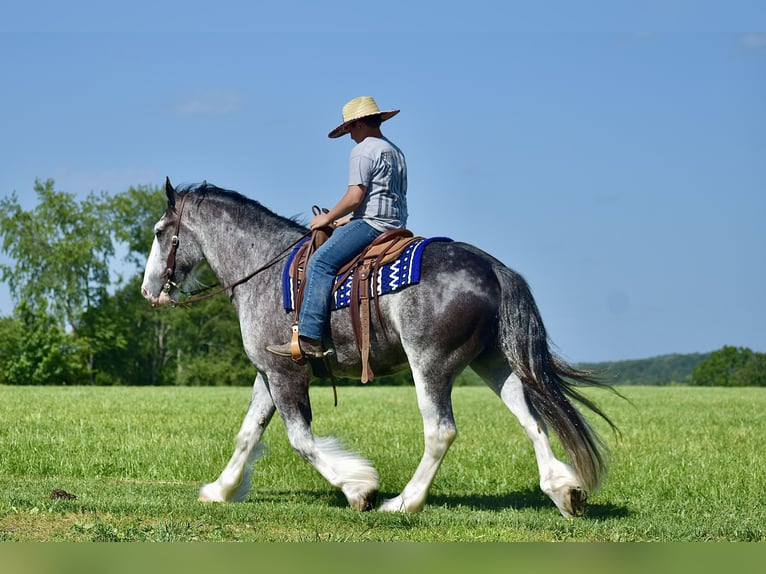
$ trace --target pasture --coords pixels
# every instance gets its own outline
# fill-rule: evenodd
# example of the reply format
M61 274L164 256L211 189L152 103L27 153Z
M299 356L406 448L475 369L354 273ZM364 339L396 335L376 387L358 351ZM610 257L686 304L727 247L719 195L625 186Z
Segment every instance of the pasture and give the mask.
M766 488L766 388L621 387L629 402L601 390L586 391L618 424L623 436L615 438L602 421L590 418L612 447L610 472L600 492L590 496L586 517L565 520L538 487L533 448L513 416L486 387L457 387L452 394L459 435L436 478L424 512L412 515L352 511L343 497L290 449L283 424L276 417L265 434L266 456L256 463L249 499L239 504L204 504L196 501L198 487L216 477L229 457L249 396L248 388L6 387L0 389L0 541L695 541L763 541L766 537L766 512L762 501ZM320 435L331 433L374 462L381 475L381 498L395 495L409 478L422 452L422 425L412 387L377 387L373 384L339 386L339 405L334 409L331 388L312 387L315 432ZM76 499L50 498L56 488L75 495Z

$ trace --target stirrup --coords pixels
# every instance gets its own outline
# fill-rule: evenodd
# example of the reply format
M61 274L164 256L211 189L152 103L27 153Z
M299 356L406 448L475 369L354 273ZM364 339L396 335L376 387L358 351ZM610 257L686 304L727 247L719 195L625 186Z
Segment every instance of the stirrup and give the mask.
M266 350L278 356L291 358L297 362L305 362L306 359L323 359L334 354L334 349L323 349L320 343L318 347L304 341L302 343L295 334L291 341L287 343L276 345L270 345L266 347Z

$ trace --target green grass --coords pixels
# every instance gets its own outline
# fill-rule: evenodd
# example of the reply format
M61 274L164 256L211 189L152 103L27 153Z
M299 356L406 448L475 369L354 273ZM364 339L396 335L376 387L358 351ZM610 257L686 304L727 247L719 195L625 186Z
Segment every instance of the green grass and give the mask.
M0 387L0 541L677 541L763 541L766 537L766 512L762 503L766 487L766 389L733 389L665 387L622 387L629 403L602 391L588 392L619 424L623 436L617 440L599 420L593 422L612 444L612 469L601 491L591 496L588 514L582 519L565 520L537 487L538 477L531 446L513 417L486 387L459 387L454 390L454 406L460 434L435 481L426 509L418 515L359 513L348 508L342 495L292 452L282 422L276 417L265 435L269 455L257 463L248 500L240 504L203 504L195 501L199 485L215 479L228 460L250 394L246 388L102 388ZM412 387L339 387L339 407L333 408L331 388L312 388L316 434L333 434L374 462L381 475L381 496L396 495L413 473L422 451L422 428ZM60 488L77 495L77 500L50 500L51 490Z

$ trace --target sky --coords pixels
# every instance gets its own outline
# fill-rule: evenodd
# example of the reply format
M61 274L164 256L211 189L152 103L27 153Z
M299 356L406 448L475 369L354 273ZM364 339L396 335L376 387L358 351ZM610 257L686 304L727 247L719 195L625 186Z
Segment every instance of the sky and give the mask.
M331 207L345 190L351 139L328 140L327 133L341 122L341 105L357 95L372 95L382 109L401 109L401 113L383 125L383 133L403 149L408 161L410 229L420 236L445 236L479 246L522 274L529 282L556 351L568 360L580 362L646 358L665 354L709 352L731 344L766 353L766 9L760 1L629 2L391 1L384 3L313 1L58 2L29 0L0 6L0 198L16 193L27 210L35 206L34 180L54 178L56 189L86 196L90 191L120 193L131 186L206 181L240 192L282 215L308 218L313 204ZM10 315L14 307L6 286L0 285L0 315Z

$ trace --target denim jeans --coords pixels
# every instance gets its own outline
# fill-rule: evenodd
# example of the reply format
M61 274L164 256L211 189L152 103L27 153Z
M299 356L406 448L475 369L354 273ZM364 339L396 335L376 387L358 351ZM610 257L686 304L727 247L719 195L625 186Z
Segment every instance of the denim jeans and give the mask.
M332 290L337 273L343 265L349 261L381 233L362 219L353 219L348 223L335 229L330 237L315 253L310 260L306 274L306 282L299 320L298 331L300 335L316 339L322 339L325 324L329 315Z

